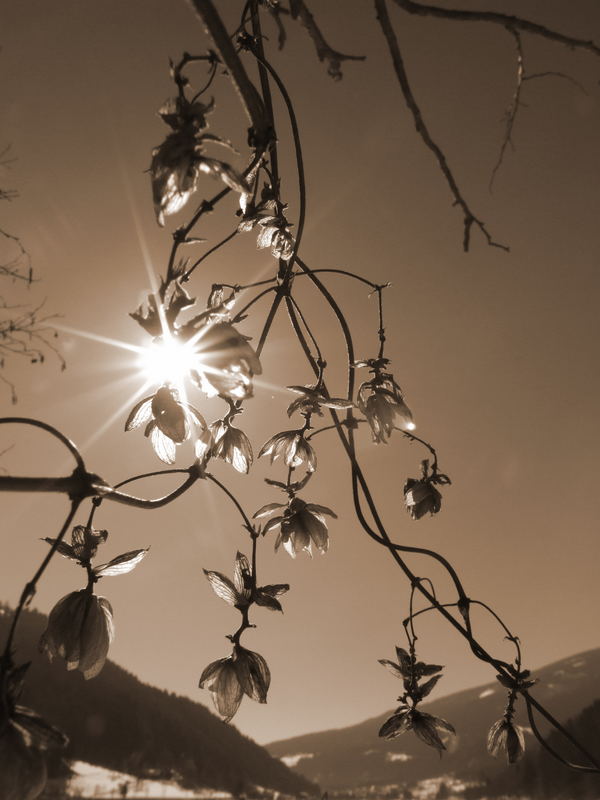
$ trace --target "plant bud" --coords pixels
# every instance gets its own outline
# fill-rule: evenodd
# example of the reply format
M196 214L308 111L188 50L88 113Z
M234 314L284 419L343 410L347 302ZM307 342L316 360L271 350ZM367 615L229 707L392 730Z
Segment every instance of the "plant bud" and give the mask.
M46 651L51 659L58 655L66 660L68 670L78 669L87 680L96 676L103 668L114 633L112 607L106 598L95 595L85 589L67 594L54 607L50 613L46 630L40 639L40 651Z
M525 751L525 746L524 735L522 727L513 723L511 719L504 717L495 722L490 729L487 740L487 749L490 754L496 757L502 753L506 754L508 764L516 763L523 755Z

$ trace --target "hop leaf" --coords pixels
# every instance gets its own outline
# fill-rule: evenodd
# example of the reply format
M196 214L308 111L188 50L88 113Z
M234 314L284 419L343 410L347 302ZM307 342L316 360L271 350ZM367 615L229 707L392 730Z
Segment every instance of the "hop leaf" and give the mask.
M242 598L233 583L225 576L218 572L214 571L203 570L216 595L232 606L236 607L242 605Z
M387 739L393 739L412 728L412 719L410 710L408 706L401 706L394 715L387 719L385 723L381 727L378 736Z
M71 545L63 541L59 541L56 546L56 551L62 556L70 559L75 561L79 560L74 551ZM40 540L47 542L51 546L53 546L57 540L53 538L48 537L44 537Z
M433 675L439 672L444 668L440 665L426 664L422 662L417 662L414 666L414 671L417 678L425 677Z
M149 548L144 548L125 553L119 556L114 558L105 564L95 567L93 571L96 576L100 577L115 576L125 574L131 571L141 562L148 552Z
M442 718L436 717L427 713L418 711L413 711L413 728L416 735L428 745L434 748L440 752L446 749L446 747L440 736L440 732L445 732L454 735L455 731L454 727Z
M285 504L279 503L268 503L260 508L259 510L254 513L253 518L258 519L268 515L275 510L285 507Z
M240 609L247 607L251 600L252 579L250 566L247 557L238 550L234 570L234 577L233 582L223 574L215 571L203 570L214 592L222 599L230 605Z
M428 696L442 676L440 675L435 675L423 684L417 687L417 696L419 701L423 699Z
M383 724L379 732L379 737L391 739L411 730L424 742L440 752L446 749L439 732L455 734L455 730L452 725L443 719L403 705Z
M287 409L287 413L290 418L294 412L298 411L305 416L312 414L323 416L322 407L337 410L346 410L353 407L354 403L350 400L342 398L332 398L326 397L314 386L301 386L294 385L286 387L291 391L301 395L291 403Z
M289 590L289 584L279 584L277 585L268 585L257 589L255 599L256 604L268 608L268 609L282 612L283 610L281 604L276 598Z

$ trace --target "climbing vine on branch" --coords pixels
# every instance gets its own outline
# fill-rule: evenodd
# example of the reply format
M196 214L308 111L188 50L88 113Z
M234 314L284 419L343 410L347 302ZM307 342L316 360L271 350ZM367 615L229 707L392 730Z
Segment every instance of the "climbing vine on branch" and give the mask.
M490 720L487 750L514 763L524 752L523 731L514 721L515 705L524 703L536 738L567 766L579 771L600 772L598 762L535 697L535 680L523 664L520 639L487 603L471 596L450 560L430 548L404 545L394 518L393 535L375 500L370 477L358 454L357 437L369 437L374 447L407 442L423 450L412 475L406 477L403 490L407 525L440 513L451 479L441 468L436 448L416 433L413 412L386 349L388 331L384 313L391 285L346 269L307 263L302 254L306 212L306 192L301 138L292 99L265 51L264 19L276 20L279 46L285 46L287 21L300 21L314 41L318 55L334 78L341 77L341 64L361 58L342 54L328 44L304 1L290 0L289 6L274 0L249 0L241 5L239 26L230 35L211 0L191 0L215 47L205 53L183 55L171 64L172 96L159 110L165 136L153 151L150 164L151 194L158 226L166 226L174 214L194 208L187 222L176 229L159 288L130 314L148 336L148 353L159 366L154 384L123 419L126 435L146 437L150 456L167 465L114 485L88 470L77 447L47 423L18 417L3 418L0 424L37 427L59 440L76 462L72 474L55 479L0 475L0 491L64 493L70 502L64 522L44 539L49 549L20 597L0 662L0 785L6 798L34 798L43 786L43 749L65 742L62 734L18 701L27 670L13 644L20 617L52 558L58 553L83 569L84 587L71 589L51 610L41 649L91 679L102 670L115 631L110 600L97 592L107 578L124 575L150 557L146 546L96 562L110 540L108 531L96 526L106 503L116 502L148 510L171 504L201 481L226 497L245 532L227 575L205 566L204 575L216 595L239 614L227 636L229 643L199 674L199 687L208 691L221 718L231 720L245 697L265 704L271 681L268 657L241 644L247 630L259 624L262 610L279 612L290 585L262 572L260 553L269 545L292 556L327 552L330 533L342 511L323 505L325 489L318 479L318 446L325 435L338 439L340 460L348 464L354 513L362 529L398 566L409 592L408 612L394 660L380 660L402 683L398 710L383 724L379 735L391 739L411 730L425 744L441 752L454 732L453 723L422 711L420 705L440 681L443 665L420 662L417 650L419 617L436 613L462 637L475 658L488 664L507 693L506 707L497 721ZM273 322L284 310L305 362L289 392L289 428L274 432L259 449L256 458L268 458L274 470L259 508L245 508L228 484L227 470L250 473L256 452L241 422L243 411L253 399L255 379L263 374L262 353L269 346ZM463 216L463 246L468 251L473 227L493 246L502 248L468 204L417 103L386 0L375 0L374 6L401 91L421 139L432 152ZM395 0L404 13L502 25L514 36L518 58L517 89L507 116L506 142L510 141L525 78L521 36L532 34L599 54L594 43L577 41L525 20L501 14L456 11ZM245 168L233 167L229 138L208 128L215 102L209 94L224 77L232 81L249 122ZM356 353L351 325L325 280L332 273L362 284L377 301L370 351ZM241 237L272 256L272 272L266 279L241 285L209 272L212 254ZM309 321L296 285L309 281L337 322L346 349L343 385L332 377L329 341ZM282 99L292 133L299 193L296 218L291 218L279 163L277 131L284 126L274 116L273 91ZM472 616L474 606L486 611L515 649L509 662L482 644ZM206 213L229 214L229 233L195 258L184 255L204 241L199 235ZM124 491L123 486L170 472L179 475L179 487L155 500ZM550 747L535 723L541 717L576 747L581 759L574 764ZM443 569L453 589L441 596L432 579L414 572L413 555ZM201 269L211 276L212 288L204 304L191 295L194 278ZM185 468L175 467L180 444L193 441L195 460ZM262 331L255 342L246 335L244 321L251 313ZM219 204L233 193L237 201L233 215ZM210 199L198 200L210 189L212 178L219 187ZM504 145L494 175L503 162Z

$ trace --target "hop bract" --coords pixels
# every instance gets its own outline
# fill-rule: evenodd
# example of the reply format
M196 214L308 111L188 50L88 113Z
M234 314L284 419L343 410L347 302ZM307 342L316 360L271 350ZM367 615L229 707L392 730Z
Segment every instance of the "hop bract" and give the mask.
M160 225L164 225L164 217L175 213L181 209L195 190L198 174L198 168L196 152L196 141L193 133L184 130L171 133L161 145L153 150L151 166L153 200L157 219Z
M488 733L487 742L487 749L490 754L497 757L502 754L506 754L507 762L510 764L516 763L523 755L525 751L525 743L523 729L522 727L513 723L511 719L504 717L495 722L491 727Z
M206 115L212 110L212 106L206 106L198 101L190 103L181 95L170 101L160 110L159 114L172 131L160 145L153 150L150 168L154 205L158 223L164 226L164 217L177 212L185 205L195 190L199 173L203 172L217 178L221 178L227 186L241 193L249 192L249 188L243 177L227 163L203 155L204 144L206 140L231 148L229 143L217 136L204 132L207 126Z
M40 649L48 653L52 660L56 655L64 659L68 670L78 669L87 680L96 676L103 668L110 645L114 637L113 612L109 601L85 589L70 593L61 599L54 607L50 613L47 627L40 641Z
M229 322L222 321L198 329L194 334L200 365L197 370L192 371L192 377L200 388L210 397L220 395L234 400L245 399L253 395L253 377L262 373L261 363L256 353L249 343L248 338L242 334Z
M389 381L379 383L371 382L362 383L357 396L357 406L365 416L371 428L373 439L376 443L386 443L397 423L406 430L413 430L415 427L412 414L396 384Z
M259 233L257 239L257 245L259 249L270 247L272 255L277 259L289 260L293 252L294 239L289 230L290 224L282 213L277 211L277 204L269 188L265 187L262 192L261 200L258 204L248 203L250 195L244 193L240 194L240 205L243 212L243 216L238 226L238 232L244 232L252 230L255 226L259 228Z
M415 520L421 519L424 515L428 513L432 515L439 512L441 508L442 495L430 480L419 480L410 478L405 481L404 490L405 503L410 516Z
M438 470L436 459L430 467L429 460L425 459L421 463L421 479L407 478L404 487L404 495L406 507L412 519L418 520L428 513L432 515L437 513L441 510L442 496L436 486L441 485L448 486L452 483L448 476Z
M250 440L243 431L235 427L228 421L218 420L210 425L208 429L200 436L195 445L196 455L202 462L211 457L220 458L231 464L238 472L247 473L253 461L253 452Z
M285 465L291 468L296 468L305 463L307 469L311 472L315 472L317 463L315 451L299 430L291 430L277 433L266 442L261 449L258 458L269 455L272 464L279 456L283 459Z
M297 411L307 418L314 414L319 416L323 416L322 408L326 408L334 410L348 410L354 406L352 400L341 398L326 397L322 392L320 388L316 386L305 386L293 385L286 387L291 391L299 395L288 407L287 412L289 418Z
M206 430L206 423L202 415L190 404L179 401L177 392L169 386L161 386L155 394L145 398L135 405L129 415L125 424L125 431L130 431L146 423L144 435L150 438L154 451L163 462L170 464L175 463L176 451L176 445L180 444L188 438L190 431L189 422L191 421L198 425L202 430Z
M405 402L403 392L391 373L384 371L389 363L388 359L382 357L377 359L355 362L355 367L369 367L373 376L371 380L363 382L359 388L357 396L357 406L364 415L371 428L373 439L376 443L386 443L396 425L410 431L415 429L412 413Z
M260 518L269 514L276 509L285 508L284 514L272 518L264 527L263 535L279 526L281 530L276 539L275 550L282 546L294 559L298 552L304 551L312 555L312 544L323 554L328 550L329 538L325 515L337 518L336 514L330 509L319 504L307 503L299 498L293 496L286 508L283 504L274 503L268 504L260 509L254 514L254 518Z
M206 687L210 692L216 709L226 722L230 721L237 711L242 699L245 694L259 703L266 703L270 680L270 673L267 663L261 655L255 652L248 650L236 644L231 656L213 662L206 667L201 676L199 683L200 688Z

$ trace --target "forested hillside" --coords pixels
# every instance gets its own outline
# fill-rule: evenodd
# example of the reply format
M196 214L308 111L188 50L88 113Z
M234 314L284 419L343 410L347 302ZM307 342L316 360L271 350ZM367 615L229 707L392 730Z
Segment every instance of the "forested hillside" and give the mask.
M224 789L236 794L249 791L257 785L292 794L317 792L316 787L303 777L292 772L282 763L230 725L222 722L205 707L190 700L144 684L131 674L109 661L97 678L85 681L79 672L67 672L62 662L51 664L37 652L37 644L47 621L41 613L30 611L24 613L16 643L18 662L33 659L23 703L35 709L49 721L63 729L71 739L64 756L141 776L157 771L165 775L180 774L185 785ZM6 608L0 609L0 642L5 639L10 618Z
M514 768L507 771L490 783L488 794L495 796L500 796L510 793L519 793L538 800L548 800L552 798L577 798L577 800L596 800L600 795L600 775L575 771L567 769L541 748L535 748ZM600 700L597 700L582 711L569 721L566 727L579 741L584 742L593 756L600 759ZM554 750L576 759L575 752L570 753L563 740L557 733L548 737L548 743Z

